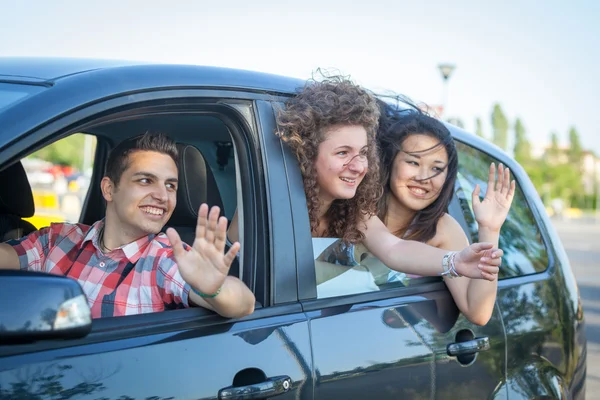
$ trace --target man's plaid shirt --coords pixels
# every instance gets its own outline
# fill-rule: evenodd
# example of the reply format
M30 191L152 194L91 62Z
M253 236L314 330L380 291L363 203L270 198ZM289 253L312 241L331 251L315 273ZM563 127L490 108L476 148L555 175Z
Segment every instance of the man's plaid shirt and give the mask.
M78 281L87 296L93 318L132 315L188 306L189 287L180 274L168 239L164 233L157 235L151 234L105 254L100 251L99 238L104 222L100 220L91 226L80 224L57 223L32 233L26 237L8 242L17 252L22 270L37 271L67 276Z

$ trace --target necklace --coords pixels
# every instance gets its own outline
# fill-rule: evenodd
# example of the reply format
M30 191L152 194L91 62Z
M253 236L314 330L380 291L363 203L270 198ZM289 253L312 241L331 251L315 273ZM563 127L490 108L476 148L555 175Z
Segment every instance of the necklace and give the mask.
M105 253L111 252L114 249L110 249L105 246L104 241L104 227L102 227L102 230L100 236L100 247L102 252Z

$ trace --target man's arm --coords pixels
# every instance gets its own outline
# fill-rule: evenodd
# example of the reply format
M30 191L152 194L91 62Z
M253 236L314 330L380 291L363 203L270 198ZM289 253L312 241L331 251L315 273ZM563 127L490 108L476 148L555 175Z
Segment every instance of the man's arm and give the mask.
M185 250L179 235L173 228L169 228L166 232L171 244L179 272L184 280L194 289L189 292L189 299L191 303L211 309L223 316L231 318L237 318L253 313L255 302L255 297L248 287L239 279L228 275L230 267L240 247L239 242L234 243L225 255L224 252L226 239L227 221L225 217L219 217L219 207L212 207L210 211L206 204L202 204L199 211L195 240L189 251ZM197 293L203 293L202 297Z
M225 280L219 294L213 298L204 298L198 295L191 289L189 293L189 303L212 310L225 317L230 318L236 318L251 314L254 310L255 298L253 294L241 280L232 276L228 276Z
M0 269L5 269L20 270L20 264L18 255L15 249L10 245L6 243L0 243Z

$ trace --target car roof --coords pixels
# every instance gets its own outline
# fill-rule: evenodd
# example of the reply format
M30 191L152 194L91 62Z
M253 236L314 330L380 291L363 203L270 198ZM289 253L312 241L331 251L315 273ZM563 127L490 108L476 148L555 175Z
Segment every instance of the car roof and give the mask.
M221 67L178 64L156 63L137 61L101 59L70 58L23 57L0 57L0 81L8 82L39 83L45 83L49 86L75 74L84 81L86 75L92 72L102 70L115 77L119 77L123 73L129 76L137 71L145 75L151 70L158 81L161 77L182 75L195 78L190 80L190 84L200 84L218 87L229 87L234 86L256 90L294 94L299 87L305 86L305 80L260 72Z
M88 59L66 58L46 58L24 57L0 57L0 76L6 78L10 77L19 78L28 78L46 81L53 81L66 76L102 68L106 68L130 65L138 65L143 63L129 61L109 60Z
M266 73L221 67L174 64L165 64L136 61L96 59L68 58L0 57L0 82L17 82L52 86L71 81L77 89L74 93L80 92L81 87L95 88L102 87L101 82L105 82L109 85L116 86L123 91L124 82L129 82L132 88L139 88L149 86L167 87L198 86L214 88L245 89L256 91L284 94L295 94L297 90L306 84L305 80ZM462 140L497 154L500 149L488 142L455 126L445 123L455 138ZM75 98L75 102L80 100Z

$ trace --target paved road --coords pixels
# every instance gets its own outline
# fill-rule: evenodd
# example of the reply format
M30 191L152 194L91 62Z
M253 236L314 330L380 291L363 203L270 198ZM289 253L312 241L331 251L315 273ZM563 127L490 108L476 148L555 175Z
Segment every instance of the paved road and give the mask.
M572 268L578 283L583 303L588 344L586 395L587 399L593 399L600 398L600 221L587 220L583 221L558 221L553 221L567 252Z

